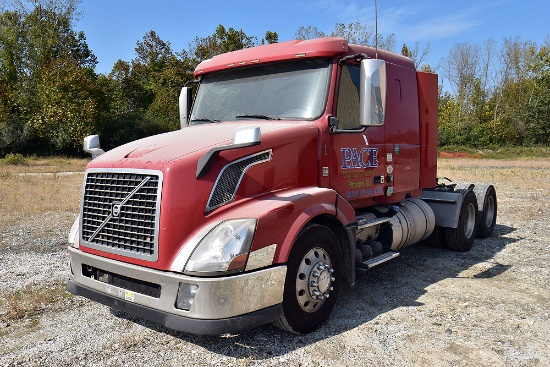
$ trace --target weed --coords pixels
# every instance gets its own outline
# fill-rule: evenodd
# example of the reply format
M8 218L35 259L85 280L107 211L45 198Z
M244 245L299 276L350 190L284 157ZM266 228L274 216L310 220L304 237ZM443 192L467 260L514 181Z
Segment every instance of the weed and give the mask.
M23 156L20 154L15 154L9 153L11 154L6 155L4 159L1 160L4 165L26 165L27 163L27 159Z

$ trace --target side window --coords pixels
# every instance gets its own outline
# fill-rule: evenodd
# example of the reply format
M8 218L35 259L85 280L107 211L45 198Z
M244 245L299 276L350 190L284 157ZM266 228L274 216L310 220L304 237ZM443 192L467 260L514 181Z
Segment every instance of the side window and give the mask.
M357 65L343 65L340 80L338 93L337 110L336 116L339 120L338 129L350 129L359 128L359 94L360 72L360 67Z

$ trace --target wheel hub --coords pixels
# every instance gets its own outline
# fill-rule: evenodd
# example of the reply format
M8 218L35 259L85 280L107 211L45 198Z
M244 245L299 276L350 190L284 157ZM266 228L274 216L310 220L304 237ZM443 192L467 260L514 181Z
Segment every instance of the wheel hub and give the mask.
M469 204L471 205L468 205L465 217L464 224L464 233L467 238L470 238L473 234L475 226L476 218L476 212L473 204Z
M324 249L318 248L314 248L307 253L303 259L299 268L296 283L296 293L298 302L301 308L307 312L315 312L325 301L329 297L330 293L333 289L332 283L336 280L333 276L334 269L331 266L331 261L329 255Z

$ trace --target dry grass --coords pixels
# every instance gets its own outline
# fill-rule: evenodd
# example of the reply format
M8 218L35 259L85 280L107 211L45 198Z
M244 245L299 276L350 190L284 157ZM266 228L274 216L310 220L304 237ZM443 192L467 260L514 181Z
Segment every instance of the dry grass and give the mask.
M77 212L80 198L83 177L80 173L84 171L86 164L90 161L83 159L51 158L30 160L24 165L0 165L0 228L24 222L29 215L47 212ZM62 174L65 172L76 172L76 174Z
M30 285L20 290L17 290L4 295L4 301L8 306L4 308L8 311L4 315L0 315L0 318L7 322L31 318L41 314L48 310L53 311L62 309L63 301L73 296L66 291L66 280L59 279L52 283L38 287L34 285Z
M514 217L520 217L524 219L531 219L544 218L550 214L550 160L544 159L500 160L460 159L439 159L438 164L438 177L447 177L455 180L464 181L493 183L497 191L497 197L500 208L512 212Z
M61 212L74 213L78 212L83 176L79 174L67 175L60 175L61 172L83 172L90 159L58 158L28 159L26 165L0 165L0 227L23 223L28 215L38 214L46 212ZM458 159L439 159L438 177L447 177L457 180L495 183L500 202L513 199L521 195L524 201L516 201L516 210L525 215L540 215L546 208L550 194L550 160L544 159L529 158L520 160Z
M77 158L57 157L50 157L48 158L24 158L22 164L14 165L5 163L3 160L0 160L0 172L5 173L19 174L20 173L49 173L72 172L82 172L91 159L85 158L81 159Z

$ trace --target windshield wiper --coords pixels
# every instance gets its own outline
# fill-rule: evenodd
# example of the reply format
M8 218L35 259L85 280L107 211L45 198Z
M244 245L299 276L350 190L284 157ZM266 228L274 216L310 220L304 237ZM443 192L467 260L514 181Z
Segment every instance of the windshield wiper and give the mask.
M269 115L255 114L249 114L251 115L246 114L244 115L238 115L234 118L252 118L268 120L281 120L281 118L277 117L267 116Z
M220 120L207 118L198 118L190 121L190 123L196 122L205 123L205 122L212 123L216 123L220 122Z

